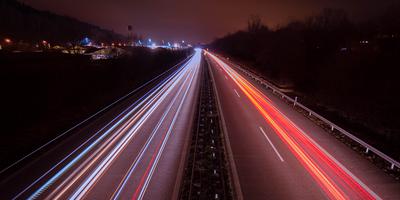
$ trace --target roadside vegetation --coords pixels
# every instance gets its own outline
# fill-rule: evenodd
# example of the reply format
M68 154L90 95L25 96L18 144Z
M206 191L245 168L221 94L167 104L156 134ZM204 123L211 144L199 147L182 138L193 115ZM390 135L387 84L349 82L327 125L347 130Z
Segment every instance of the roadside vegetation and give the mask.
M398 71L400 64L400 4L394 5L383 12L384 14L363 22L353 22L348 19L347 13L341 10L325 9L319 14L300 21L293 21L284 26L272 29L264 25L259 17L253 15L249 20L247 29L230 34L216 40L208 47L250 68L270 80L278 86L287 89L290 96L298 96L300 101L361 138L399 160L400 156L400 116L400 107L398 91L400 91L400 81Z

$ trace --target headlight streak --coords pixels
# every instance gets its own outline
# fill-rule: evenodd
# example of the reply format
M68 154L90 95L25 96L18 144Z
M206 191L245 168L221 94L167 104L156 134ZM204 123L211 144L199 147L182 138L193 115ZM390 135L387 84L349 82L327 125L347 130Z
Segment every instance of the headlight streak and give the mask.
M136 106L126 114L111 127L98 138L93 142L84 150L77 156L54 175L32 194L28 199L34 199L44 192L51 185L56 181L68 170L77 162L84 156L95 146L107 136L119 125L129 117L133 113L143 105L149 101L154 101L155 97L153 97L162 93L159 91L164 91L166 87L164 86L174 83L179 74L183 74L182 72L185 68L189 62L188 61L179 69L175 72L169 76L161 83L147 93L141 98L132 105L132 106ZM117 119L128 110L131 109L131 106L116 117L109 123L100 130L94 135L82 144L43 175L17 195L12 199L15 199L19 197L25 192L42 179L59 165L67 159L81 148L95 136L100 133L114 121Z
M320 146L315 144L309 137L275 107L266 97L239 74L230 67L215 56L209 53L207 53L232 79L266 120L272 127L278 135L285 143L296 157L331 199L347 199L355 195L359 198L366 199L381 199L367 187L357 178L353 175L349 174L349 172L343 165L339 164L324 150ZM341 182L342 188L338 187ZM333 177L336 177L336 182L334 181Z
M33 151L15 162L7 167L1 170L0 173L1 174L24 160L39 151L63 136L67 133L75 129L104 111L120 102L126 98L127 97L142 89L149 84L154 81L173 70L175 66L184 66L184 64L182 64L178 63L178 64L168 70L162 73L138 87L132 91L110 104L100 110L74 126L67 130L62 133ZM139 99L131 105L128 107L130 108L139 101ZM170 77L176 72L173 73L167 76L164 81ZM107 124L110 124L116 120L114 118L112 121ZM156 88L152 88L151 90L146 93L149 93ZM188 59L184 62L182 61L183 63L187 63L189 59ZM145 98L146 94L141 97L141 98ZM124 109L126 110L119 114L120 115L128 109ZM156 84L160 86L161 83Z
M167 110L164 112L162 117L161 118L158 122L156 126L153 130L150 137L147 139L145 144L141 149L139 154L135 159L128 171L126 175L125 175L123 179L118 186L111 199L117 199L121 193L121 192L125 186L131 175L134 171L139 162L142 158L150 143L153 139L155 135L155 134L158 130L161 127L162 123L172 107L172 106L175 102L178 96L177 94L174 98L173 102L172 100Z
M96 168L74 193L69 199L82 199L93 186L102 175L125 148L131 139L135 136L137 132L144 123L152 113L158 106L169 94L176 85L169 87L169 91L163 94L164 96L159 100L157 105L155 105L149 114L144 117L141 117L140 123L135 125L135 127L130 130L125 136L114 148L108 155ZM184 81L180 84L180 88L175 97L179 96L179 92L180 93L189 77L189 75L187 76ZM186 74L190 74L193 69L189 68L188 72L185 71L185 75ZM177 84L181 81L175 81L174 84ZM189 67L191 63L189 63L187 67ZM179 78L182 79L182 77ZM124 133L124 131L121 132Z
M138 156L137 156L127 172L110 199L117 200L124 188L139 162L142 158L144 154L144 153L154 137L156 133L161 126L164 121L165 118L170 111L172 107L175 103L179 95L176 95L169 105L168 109L164 112L162 117L161 118L158 122L156 126L153 130L151 135L147 140L145 146L143 146ZM197 62L196 55L195 55L193 59L194 61L192 62L196 63ZM192 83L193 77L192 78L189 85L187 89L189 89L190 88ZM182 87L178 93L178 94L181 93ZM183 96L182 101L182 103L185 99ZM186 83L183 83L182 85L182 86ZM186 91L185 94L187 93Z
M125 135L122 140L122 141L118 143L116 148L110 153L106 159L110 160L118 156L118 153L115 153L117 147L119 153L121 145L125 145L132 139L136 132L147 119L151 114L170 92L174 85L170 87L166 87L162 90L149 102L142 108L141 108L139 112L134 115L134 117L115 133L114 137L110 138L99 148L86 160L89 164L85 163L81 164L79 168L75 169L75 172L68 177L64 182L67 181L77 173L80 173L72 179L66 187L61 184L57 187L64 189L55 197L57 198L61 197L91 166L93 166L96 161L108 150L118 141L118 139ZM91 173L90 178L93 178L94 174L98 173L99 167L98 167L95 172ZM106 161L103 161L101 165L104 166ZM91 181L90 184L96 183L95 181ZM158 101L152 105L155 100ZM81 167L85 167L82 171ZM174 80L173 82L175 85L176 83ZM168 88L167 92L164 90ZM160 97L161 93L164 95ZM134 125L133 129L130 127ZM95 159L91 157L96 156ZM182 78L179 75L178 78ZM101 169L105 171L105 168ZM96 180L98 177L96 174ZM89 182L85 183L89 185ZM183 73L187 71L182 71ZM143 114L146 110L147 112ZM98 153L101 149L102 151ZM105 147L103 146L108 145Z
M187 63L187 61L182 67L178 69L178 70L167 77L161 82L159 83L149 91L146 93L127 108L104 126L89 138L70 153L53 166L47 171L24 189L12 198L13 200L18 198L27 191L40 181L57 167L60 165L74 154L96 136L98 135L105 129L124 114L126 117L130 114L125 114L126 112L135 110L144 102L145 102L147 98L151 96L164 85L175 76L178 72L182 70L183 68ZM124 118L115 123L118 125Z
M160 159L167 142L169 138L172 133L172 130L179 114L187 94L192 84L194 77L194 76L198 71L198 70L200 63L201 54L201 50L196 50L197 52L198 62L195 63L195 73L193 73L190 83L186 90L172 121L169 127L167 132L164 136L164 139L158 144L157 153L158 154L154 153L148 166L145 173L142 177L140 181L140 183L131 199L135 200L139 199L139 200L143 199L145 193L152 177ZM197 58L195 57L195 55L193 59Z

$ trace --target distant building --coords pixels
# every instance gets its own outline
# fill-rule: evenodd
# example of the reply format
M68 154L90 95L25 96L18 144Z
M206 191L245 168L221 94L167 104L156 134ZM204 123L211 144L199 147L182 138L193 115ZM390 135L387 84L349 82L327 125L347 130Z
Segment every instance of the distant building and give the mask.
M85 54L88 55L90 55L93 60L97 60L108 59L116 58L121 56L125 54L126 52L126 51L120 48L116 48L116 47L113 48L109 47L111 48L106 48L100 49L96 51L89 53Z

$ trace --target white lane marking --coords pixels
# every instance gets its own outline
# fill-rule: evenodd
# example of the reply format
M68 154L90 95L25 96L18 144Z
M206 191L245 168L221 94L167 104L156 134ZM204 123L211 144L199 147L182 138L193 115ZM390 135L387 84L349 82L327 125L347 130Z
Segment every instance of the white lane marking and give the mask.
M80 170L81 167L78 168L78 171L72 173L76 176L70 181L68 185L63 187L63 190L59 193L55 199L59 199L64 194L66 190L72 186L76 181L80 177L92 166L95 161L99 159L102 155L116 143L119 138L123 137L122 139L112 151L100 164L90 176L92 180L95 175L96 179L99 177L99 170L105 170L109 167L103 167L106 165L110 165L111 160L118 156L119 153L115 153L122 151L127 142L131 140L136 134L137 131L154 111L165 97L166 96L161 96L161 98L150 108L146 106L140 113L146 112L143 116L139 115L134 118L142 117L138 121L135 119L128 123L130 124L134 123L132 128L131 125L127 125L120 130L117 137L112 138L110 142L106 142L104 147L99 148L99 150L102 149L101 152L93 154L91 155L96 155L96 157L88 159L89 163L83 165L84 169ZM93 182L89 182L87 177L84 184L88 185L89 184L93 184ZM127 129L132 129L128 131L127 135L123 136L124 133L126 133ZM85 186L81 185L79 189ZM168 90L165 94L170 93ZM150 102L148 106L150 106ZM98 181L93 181L96 182Z
M240 98L240 96L236 89L234 89L235 92L238 97Z
M52 184L62 175L64 174L66 170L70 169L72 165L73 165L85 155L89 151L102 140L112 131L117 127L117 125L131 115L131 114L136 108L140 107L139 105L143 103L147 104L143 107L148 107L150 104L150 102L143 101L121 119L119 120L117 124L115 124L97 139L88 147L70 162L59 171L58 171L56 175L54 176L43 185L34 193L27 199L35 199L45 190ZM155 101L156 97L154 96L149 96L145 98L147 99L151 99L148 101ZM160 93L161 92L156 90L156 91L152 92L157 94L155 95L159 95L156 93ZM140 113L144 112L145 109L143 108L142 107ZM19 194L18 195L22 195L22 192ZM115 138L114 135L113 138ZM99 150L103 148L98 149ZM178 72L181 73L183 72ZM176 78L175 76L174 79ZM136 115L135 118L137 117Z
M177 64L177 65L157 76L125 95L120 98L112 103L103 108L84 120L65 131L53 139L46 143L41 146L35 150L28 154L23 157L7 167L1 170L0 173L1 174L17 164L23 160L47 146L51 143L60 138L67 133L73 130L82 124L88 121L100 113L104 111L110 107L116 104L127 97L128 96L138 91L143 88L151 82L155 80L173 69L174 67L179 65L180 63Z
M88 192L101 176L108 168L111 164L114 159L120 154L120 152L124 150L126 146L131 139L136 133L146 120L151 114L155 109L156 108L153 109L149 115L147 115L145 119L139 122L141 122L142 123L135 125L134 130L129 132L127 136L124 137L122 141L118 143L118 146L114 148L95 170L85 181L74 193L71 197L71 199L82 199L85 195ZM184 82L189 79L189 76L187 76ZM183 84L180 88L180 90L183 89ZM190 69L187 73L192 73ZM163 101L164 98L159 101Z
M279 158L281 161L282 162L284 162L284 160L278 151L269 138L261 126L259 128L260 130L268 141L272 147L276 154Z
M221 118L221 122L224 135L224 137L228 154L228 159L231 166L232 174L233 181L232 181L236 191L236 196L238 200L244 200L241 188L237 171L236 165L233 158L233 155L229 138L227 134L227 128L223 113L224 113L220 103L220 99L218 89L216 85L217 84L213 84L213 87L215 91L215 95L217 100L217 105L219 109ZM215 82L215 78L213 73L210 73L212 81ZM208 68L211 69L211 65L212 64L208 63Z
M154 173L154 172L158 165L158 163L163 152L166 144L172 132L172 130L178 117L184 102L185 102L187 94L188 94L189 90L190 89L196 74L194 73L198 73L198 71L199 65L197 65L195 69L195 71L192 75L191 80L188 87L185 92L180 103L172 121L168 129L167 134L158 153L156 158L149 173L147 177L144 185L137 199L142 200Z
M279 112L283 116L295 127L302 132L305 137L306 137L333 161L340 167L350 176L357 182L375 198L378 199L383 199L379 196L371 189L356 176L348 169L341 163L337 160L323 148L317 143L293 122L285 115L278 109L272 104L271 104L273 108ZM220 66L224 65L225 66L229 66L221 61L217 61L220 60L215 56L211 54L209 55L214 58L217 63L221 65ZM230 69L226 69L225 71L228 70ZM264 98L268 98L264 96ZM233 76L231 75L230 75L231 77Z
M102 128L93 135L72 152L68 155L65 157L49 170L41 176L28 186L22 191L13 198L13 199L17 199L18 198L30 188L41 180L58 166L61 164L90 141L96 136L102 132L107 127L110 125L121 116L125 113L125 116L113 125L106 133L102 134L100 138L95 141L105 137L108 133L118 125L126 118L129 116L143 104L143 103L148 102L148 99L153 98L155 98L151 96L153 96L157 93L159 89L155 89L157 90L150 91L147 93L137 101L122 112L116 117ZM163 83L158 84L160 89L161 88L169 82L182 69L180 69L172 75L167 78L168 79L163 80ZM52 185L52 182L49 182L48 185ZM49 186L44 186L43 189L48 187ZM126 112L129 111L128 115ZM131 107L135 106L133 109ZM144 100L142 99L145 98ZM138 104L136 103L139 102Z
M376 199L378 200L382 200L382 198L370 188L362 181L356 176L348 169L334 157L329 153L321 146L307 134L291 120L284 114L279 110L274 107L281 115L285 118L296 128L308 139L315 145L325 154L340 167L350 176L366 190Z
M76 176L80 176L91 166L93 162L98 159L103 152L110 148L110 143L115 143L116 139L121 137L121 131L125 130L132 126L132 124L137 123L141 123L141 119L137 122L138 117L142 115L145 111L149 109L154 109L150 108L151 104L160 104L159 101L161 102L160 98L163 99L166 97L162 97L167 94L165 93L170 93L171 88L176 84L174 80L182 78L183 75L179 73L184 73L188 69L183 69L178 73L178 77L175 77L167 81L173 81L163 85L161 90L157 91L153 91L157 93L151 97L147 97L144 101L139 103L140 104L145 103L145 105L136 113L134 115L131 119L120 128L116 131L117 134L108 139L87 159L84 162L84 163L74 170L71 175L70 175L46 198L53 199L50 197L58 193L56 199L70 187L72 183L76 181ZM128 114L121 119L122 121L126 118L131 115L131 113L135 110L131 110ZM167 85L171 85L167 90L165 90ZM105 132L108 134L113 128ZM66 182L70 182L67 186L63 186L68 183ZM75 179L71 182L71 179L75 177ZM57 192L62 188L63 188L61 192ZM142 116L145 118L146 113ZM115 127L116 125L112 126Z
M138 155L128 171L125 175L123 179L120 183L117 189L114 193L111 199L115 200L119 198L120 194L125 187L126 184L129 179L134 171L139 162L142 158L150 143L158 131L167 115L170 111L172 107L175 103L176 102L179 95L183 89L184 84L182 84L179 91L172 101L169 105L168 109L166 110L161 118L158 123L155 129L153 129L151 136L147 141L145 145L142 148L139 155ZM186 83L187 79L186 79L184 83Z
M225 79L228 80L227 76L225 74Z

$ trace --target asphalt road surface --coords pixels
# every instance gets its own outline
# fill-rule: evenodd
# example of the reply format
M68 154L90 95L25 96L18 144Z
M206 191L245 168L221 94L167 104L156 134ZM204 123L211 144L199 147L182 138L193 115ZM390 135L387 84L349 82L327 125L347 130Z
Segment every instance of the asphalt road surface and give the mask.
M209 52L205 53L215 83L226 132L226 136L230 145L234 176L240 181L236 186L240 198L249 199L400 199L400 186L397 182L364 158L337 140L276 96L242 74L238 72L237 68L230 62Z
M199 90L200 62L205 58L209 65L212 79L215 87L225 133L235 189L238 199L400 199L400 184L364 158L330 135L276 96L239 72L233 64L208 52L197 49L192 58L134 100L121 103L118 109L112 109L98 120L91 123L17 170L12 172L0 181L0 199L175 199L179 190L179 184Z
M201 50L196 50L192 58L133 103L128 104L125 109L112 118L104 126L86 130L80 134L89 136L83 137L75 136L58 145L2 181L0 195L1 199L144 199L170 199L179 189L179 183L182 163L192 121L193 112L196 104L199 86L199 70L201 58Z

